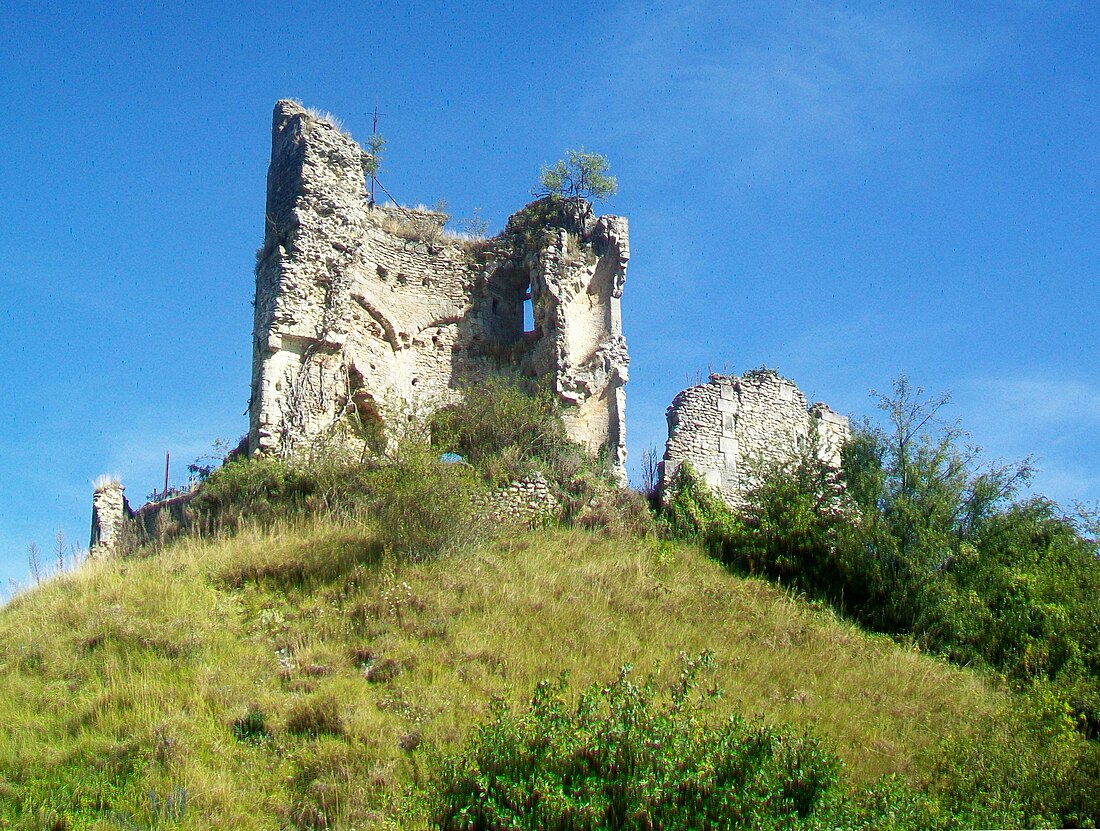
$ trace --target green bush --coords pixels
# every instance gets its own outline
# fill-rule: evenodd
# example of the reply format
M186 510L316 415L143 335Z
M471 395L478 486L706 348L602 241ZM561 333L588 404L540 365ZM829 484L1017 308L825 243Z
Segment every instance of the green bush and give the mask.
M721 529L736 521L736 515L717 494L696 473L690 463L684 461L673 475L665 493L665 504L661 512L661 520L671 535L680 539L706 541L714 538L721 533Z
M368 478L366 503L375 528L375 538L388 551L401 558L422 559L452 552L476 542L484 532L484 521L477 508L475 496L485 488L467 465L443 463L427 444L410 439L403 443L395 459L373 471Z
M751 574L762 574L818 595L834 596L845 575L838 553L837 540L851 525L852 517L838 491L832 471L812 454L805 454L789 465L768 468L744 496L744 503L734 515L710 526L707 536L708 547L723 563Z
M500 376L463 388L463 401L437 411L430 420L432 443L437 453L457 453L492 487L502 487L537 472L545 476L561 506L564 520L574 525L602 530L613 535L645 535L655 531L651 514L637 494L621 487L610 478L605 458L592 458L585 448L568 438L556 397L545 387L526 388L519 380Z
M1086 739L1077 728L1076 719L1055 687L1039 683L1012 700L1002 713L985 717L967 737L952 737L943 742L931 783L945 803L982 816L987 827L1094 827L1100 816L1100 794L1095 787L1100 769L1100 746Z
M562 423L556 398L543 386L528 392L516 379L495 377L462 388L463 401L438 410L429 421L433 446L439 453L457 453L482 474L490 484L501 486L522 478L536 470L546 473L556 482L579 474L588 461L583 449L569 439Z
M188 513L192 524L208 531L224 528L234 529L246 518L262 523L304 507L307 498L317 490L316 483L307 471L275 456L256 456L233 459L211 472L188 507Z
M663 695L651 680L640 686L633 683L626 666L614 682L582 691L575 706L567 704L567 682L538 684L528 710L516 714L499 699L462 754L443 758L434 781L433 818L441 829L653 829L889 827L898 828L948 827L955 821L934 803L895 783L887 783L851 797L840 784L840 763L811 738L735 718L715 727L705 718L705 703L718 693L695 694L697 673L708 660L705 655L685 661L677 683Z
M478 539L483 529L475 504L475 496L485 488L468 466L443 464L427 443L410 434L389 459L359 461L334 452L314 454L311 458L291 461L263 456L233 461L214 471L203 485L190 507L193 524L208 530L235 529L243 520L264 524L278 518L317 511L343 513L371 520L378 545L399 557L419 559L453 551Z

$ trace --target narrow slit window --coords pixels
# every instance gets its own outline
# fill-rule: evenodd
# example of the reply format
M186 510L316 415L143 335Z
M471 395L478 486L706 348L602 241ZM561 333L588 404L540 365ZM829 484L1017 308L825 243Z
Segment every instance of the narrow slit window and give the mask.
M523 331L526 333L531 333L535 331L532 301L529 289L525 294L523 301Z

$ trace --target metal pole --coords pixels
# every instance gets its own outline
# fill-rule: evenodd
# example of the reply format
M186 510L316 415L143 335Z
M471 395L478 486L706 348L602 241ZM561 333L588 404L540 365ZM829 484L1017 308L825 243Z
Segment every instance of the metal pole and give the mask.
M167 499L168 493L169 469L170 453L166 450L165 472L164 487L162 499Z
M378 111L378 101L376 97L376 105L373 112L372 129L372 139L377 133L377 128L379 112ZM374 187L376 179L376 174L372 173L369 205L373 208L375 204L375 196ZM376 158L373 162L376 171L377 162ZM373 153L373 144L372 151Z

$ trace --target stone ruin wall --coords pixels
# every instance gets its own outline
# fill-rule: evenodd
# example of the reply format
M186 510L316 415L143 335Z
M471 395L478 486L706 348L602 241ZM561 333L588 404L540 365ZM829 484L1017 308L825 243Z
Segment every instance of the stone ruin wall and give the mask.
M629 360L622 332L620 302L629 255L626 219L612 216L597 217L583 200L539 200L513 215L501 235L486 241L463 240L443 233L444 214L370 204L365 187L365 152L352 138L295 102L279 101L274 112L264 243L257 255L253 364L248 451L292 455L307 451L314 443L357 434L355 428L420 415L456 399L461 386L504 370L547 382L563 405L568 434L594 453L605 453L615 475L625 484L625 387ZM848 420L821 404L810 406L794 384L768 369L740 376L717 375L678 394L667 412L669 436L659 478L664 489L685 460L733 506L764 467L791 461L811 446L821 460L839 470L841 448L849 435ZM150 538L157 536L158 502L132 512L117 482L96 488L93 509L91 555L107 556L118 547L127 522ZM500 495L499 518L524 521L552 510L536 482L522 482ZM524 331L524 302L532 303L534 330Z
M462 385L504 371L547 382L563 405L568 434L595 454L604 453L615 476L625 485L625 390L629 360L622 332L620 302L629 256L627 219L595 215L588 203L577 200L539 200L513 215L501 235L486 241L465 240L443 233L446 216L432 211L370 204L365 185L365 150L332 123L292 101L279 101L274 110L264 241L257 257L248 451L292 455L306 452L315 443L362 435L361 429L424 413L455 400ZM117 553L130 531L140 539L158 538L160 519L181 523L184 502L129 508L118 482L97 488L93 498L91 554L102 557ZM520 482L502 494L494 510L513 519L550 510L537 482ZM524 302L531 301L534 331L524 331Z
M713 374L706 384L694 386L678 394L667 411L668 439L660 474L662 491L668 487L681 464L688 461L696 472L731 505L737 505L762 470L790 462L806 451L814 452L820 460L839 471L841 463L841 450L850 435L848 419L820 403L808 406L805 397L793 382L770 370L754 370L739 376Z
M91 560L111 556L120 546L125 524L132 519L133 513L124 494L125 487L116 480L108 480L97 483L94 488L91 531L88 555Z
M175 493L165 498L145 503L136 510L132 509L125 495L125 487L115 479L97 484L94 489L91 532L88 555L90 559L110 558L133 550L135 546L168 538L188 524L187 507L197 491L193 489Z
M616 475L625 482L625 392L628 358L621 326L620 300L629 253L626 219L595 216L587 202L542 200L513 215L502 235L481 243L442 234L445 216L430 211L371 206L365 189L364 164L369 156L351 137L292 101L280 101L275 107L264 246L258 253L249 451L294 454L341 429L427 411L454 400L460 386L504 369L547 381L565 407L564 418L570 435L594 453L605 452ZM524 332L523 307L531 299L535 331Z

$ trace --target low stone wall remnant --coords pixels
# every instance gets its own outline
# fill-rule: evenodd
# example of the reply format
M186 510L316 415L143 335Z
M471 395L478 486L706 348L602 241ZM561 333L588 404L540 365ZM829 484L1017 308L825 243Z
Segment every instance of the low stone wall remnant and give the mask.
M841 449L850 436L849 420L820 402L808 407L806 398L793 382L770 369L758 369L740 376L712 374L707 382L680 392L667 410L668 438L660 473L661 488L666 490L680 466L688 461L699 476L731 505L739 504L743 495L767 468L790 463L804 453L812 453L831 468L841 469Z
M501 489L483 500L478 506L489 520L497 524L510 525L525 527L538 527L549 523L558 518L563 507L550 490L549 483L543 474L536 472Z

